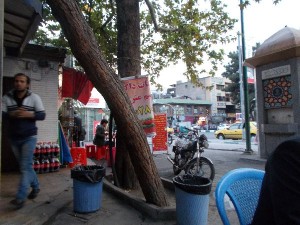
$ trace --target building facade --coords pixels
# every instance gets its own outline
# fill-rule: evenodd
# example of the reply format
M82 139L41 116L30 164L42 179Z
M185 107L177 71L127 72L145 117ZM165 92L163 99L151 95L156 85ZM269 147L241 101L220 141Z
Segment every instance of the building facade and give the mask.
M235 113L240 111L233 105L230 100L230 93L224 91L226 86L231 81L226 78L220 77L204 77L199 79L199 81L203 86L200 87L190 82L177 82L175 86L175 92L176 98L181 98L186 99L187 105L184 107L188 108L189 101L203 101L211 103L208 105L198 106L205 109L205 113L202 112L199 116L203 115L206 116L211 124L218 124L225 121L230 122L235 120Z

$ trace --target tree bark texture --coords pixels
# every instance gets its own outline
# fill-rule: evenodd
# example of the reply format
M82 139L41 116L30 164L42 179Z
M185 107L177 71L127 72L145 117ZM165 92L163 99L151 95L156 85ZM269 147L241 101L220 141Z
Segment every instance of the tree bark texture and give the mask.
M85 71L89 79L94 85L97 90L102 94L111 110L113 111L118 130L122 131L125 139L127 148L135 171L142 189L144 195L147 202L152 203L158 206L168 206L167 196L165 192L153 159L151 155L149 146L144 132L140 123L139 125L137 116L134 111L129 98L118 75L109 67L100 50L92 30L84 19L80 9L75 1L63 0L46 0L50 7L55 18L59 21L73 53Z
M126 148L126 140L122 135L118 135L117 142L117 148L115 165L116 173L120 187L127 190L129 189L133 190L137 190L141 188L140 187L139 182L135 173L133 165L132 165L128 151ZM118 132L122 134L122 131Z
M120 77L138 76L141 74L140 55L140 30L139 7L139 2L135 0L116 0L117 8L117 31L118 29L117 38L117 58L118 72ZM119 180L119 184L126 189L139 189L138 181L136 176L125 145L124 144L125 140L122 139L124 138L121 134L117 143L116 170L117 175Z
M141 65L140 58L141 60L140 39L140 24L139 5L139 1L135 0L116 0L117 6L117 28L118 32L117 37L117 42L118 72L121 77L136 76L141 76Z

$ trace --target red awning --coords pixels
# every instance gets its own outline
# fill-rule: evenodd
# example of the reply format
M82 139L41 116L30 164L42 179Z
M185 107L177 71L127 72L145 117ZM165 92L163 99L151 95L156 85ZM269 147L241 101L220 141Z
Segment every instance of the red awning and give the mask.
M80 71L78 71L72 68L63 67L63 71L62 76L63 74L62 81L62 96L60 97L69 97L78 100L84 104L86 105L91 95L91 92L93 88L93 84L89 81L85 73Z

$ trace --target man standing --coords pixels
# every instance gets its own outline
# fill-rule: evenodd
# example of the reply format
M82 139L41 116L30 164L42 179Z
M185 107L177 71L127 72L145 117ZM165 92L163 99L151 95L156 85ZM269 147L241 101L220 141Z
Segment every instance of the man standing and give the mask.
M26 198L31 199L36 198L40 190L39 187L39 182L32 165L33 161L33 152L36 146L37 138L37 133L36 120L44 120L46 115L41 99L38 95L29 90L30 82L30 78L26 75L22 73L19 73L14 76L14 89L8 92L3 98L2 107L4 119L8 119L10 128L9 133L12 149L19 164L21 175L17 194L15 199L10 202L18 209L23 207ZM28 188L30 187L33 189L27 197Z
M108 120L104 119L102 119L100 125L99 124L96 128L96 132L93 140L93 144L97 146L96 159L99 160L103 158L105 158L106 154L106 149L105 147L107 144L105 140L107 135L106 129L108 122Z
M76 111L74 111L74 122L73 139L74 143L75 141L76 147L80 147L80 138L82 130L82 121L80 117L78 116Z
M108 120L104 119L102 119L100 125L98 125L96 129L96 133L94 139L94 141L93 141L96 146L101 147L105 145L106 144L105 139L105 138L107 134L106 129L108 122Z

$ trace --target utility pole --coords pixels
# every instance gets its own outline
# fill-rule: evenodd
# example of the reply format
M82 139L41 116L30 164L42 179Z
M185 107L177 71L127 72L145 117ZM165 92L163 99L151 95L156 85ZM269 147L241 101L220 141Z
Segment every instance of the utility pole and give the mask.
M239 70L240 88L240 105L242 117L242 123L246 122L245 121L245 114L244 97L243 81L243 77L242 56L242 51L240 41L240 32L238 32L238 46L239 64ZM243 129L242 134L242 138L244 141L246 137L245 133L245 129Z
M246 146L245 153L250 154L254 153L253 152L253 150L251 148L251 141L250 130L249 111L248 91L247 74L247 67L245 66L243 66L243 80L244 98L245 118L245 124L246 142ZM242 62L246 61L245 60L246 51L245 44L245 39L244 24L243 5L244 1L242 0L240 0L240 6L241 26L242 46L243 53L242 56Z

